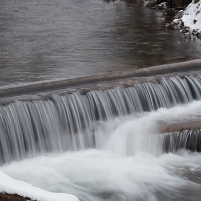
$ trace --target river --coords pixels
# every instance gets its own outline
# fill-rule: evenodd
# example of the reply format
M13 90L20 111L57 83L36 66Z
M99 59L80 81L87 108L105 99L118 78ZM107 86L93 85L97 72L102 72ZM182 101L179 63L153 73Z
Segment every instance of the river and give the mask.
M181 36L180 31L171 27L166 27L166 22L164 11L158 10L152 10L145 7L143 1L138 0L107 2L100 0L30 0L26 1L22 0L1 0L0 7L0 85L5 85L64 77L69 78L100 73L134 69L144 67L161 64L177 62L200 58L201 46L201 41L196 39L191 39L187 36Z
M37 157L31 158L18 162L13 162L9 165L0 166L0 170L12 177L29 183L35 186L52 192L61 193L70 193L77 196L82 201L200 201L201 197L200 189L201 177L201 154L182 150L174 153L162 154L162 134L156 133L158 122L162 120L175 122L190 117L194 117L199 115L201 110L201 103L198 101L184 106L180 106L170 109L159 109L157 112L145 113L138 116L133 115L125 117L117 118L107 122L97 122L95 135L96 135L95 141L99 143L99 148L93 149L87 149L74 152L69 151L64 153L44 154Z
M93 90L83 94L76 92L64 95L53 95L49 98L38 100L17 101L0 106L0 170L15 179L26 182L34 186L55 193L73 194L83 201L200 201L201 197L200 191L201 179L201 154L195 151L200 151L201 130L166 133L161 130L167 125L195 120L201 121L201 74L191 75L163 78L157 82L147 82L136 84L131 87L117 87L113 89ZM37 199L38 193L34 191L33 198ZM22 190L20 192L27 196L27 192ZM0 188L5 182L0 180ZM20 185L15 192L19 192ZM45 201L49 199L40 199Z
M201 76L199 71L197 75L191 74L184 76L168 77L150 82L139 83L129 87L118 86L113 89L93 90L83 93L77 91L71 94L53 94L49 97L42 99L11 102L0 106L0 170L15 179L26 182L34 186L55 193L73 194L83 201L201 201L200 189L201 181L201 155L196 152L191 152L188 145L190 140L195 150L201 150L199 146L201 131L184 133L183 139L176 133L163 134L160 130L161 122L168 122L173 123L193 119L200 120L201 106ZM201 46L201 40L182 35L177 28L166 26L167 20L162 10L152 10L145 7L143 2L138 0L118 1L108 3L100 0L0 0L0 85L10 85L34 81L65 77L69 78L108 72L129 70L156 65L183 61L200 58ZM26 195L26 190L17 185L13 192ZM32 191L33 198L37 200L38 192ZM179 141L174 144L175 134ZM0 185L5 183L0 179Z

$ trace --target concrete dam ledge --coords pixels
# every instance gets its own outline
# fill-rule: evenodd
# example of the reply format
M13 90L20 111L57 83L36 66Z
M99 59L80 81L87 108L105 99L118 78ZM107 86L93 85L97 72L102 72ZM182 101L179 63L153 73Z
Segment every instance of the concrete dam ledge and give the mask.
M193 60L184 62L169 64L154 66L135 70L129 71L116 72L93 75L83 77L79 77L70 79L65 79L65 78L50 80L34 82L17 85L12 85L0 87L0 100L10 99L13 97L25 96L45 92L50 92L60 90L65 90L72 87L78 87L84 88L85 85L96 85L100 83L106 83L112 81L118 82L118 80L133 78L139 79L142 78L143 83L143 77L160 76L164 76L168 74L180 73L184 73L193 71L197 71L201 70L201 59L196 59L198 60ZM19 98L15 98L15 100L17 99Z
M162 133L166 133L179 132L183 130L201 130L201 122L200 115L198 119L191 119L184 121L173 123L174 122L169 123L171 122L158 122L159 126L159 132Z

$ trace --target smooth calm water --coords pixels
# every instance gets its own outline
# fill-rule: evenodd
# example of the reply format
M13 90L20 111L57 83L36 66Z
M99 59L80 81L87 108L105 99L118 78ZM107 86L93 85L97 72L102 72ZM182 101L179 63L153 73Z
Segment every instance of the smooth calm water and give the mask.
M72 77L121 70L129 70L154 65L184 61L197 58L201 58L201 41L188 38L180 35L179 31L172 28L166 28L163 11L151 10L145 7L143 2L139 0L118 1L109 3L100 0L16 0L0 0L0 85L3 85L62 77Z

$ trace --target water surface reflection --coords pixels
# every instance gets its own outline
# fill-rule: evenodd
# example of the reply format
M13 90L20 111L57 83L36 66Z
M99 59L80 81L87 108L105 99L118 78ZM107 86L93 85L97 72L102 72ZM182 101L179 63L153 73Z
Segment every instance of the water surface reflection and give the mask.
M139 0L118 1L107 3L101 0L29 0L25 1L21 0L1 0L0 7L0 85L2 85L48 79L59 77L71 77L121 70L129 70L154 65L188 60L190 59L201 58L200 54L201 50L200 41L186 39L180 35L179 31L168 29L165 25L163 11L150 10L143 6L143 2Z

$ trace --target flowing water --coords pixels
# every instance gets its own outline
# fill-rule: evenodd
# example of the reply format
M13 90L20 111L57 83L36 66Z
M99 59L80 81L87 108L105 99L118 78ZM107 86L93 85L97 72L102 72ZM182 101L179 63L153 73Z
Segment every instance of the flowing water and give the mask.
M201 181L201 156L198 152L200 148L200 130L193 131L187 130L177 133L161 133L160 129L164 122L168 124L196 119L196 121L201 120L201 75L189 76L163 78L157 83L148 82L136 84L132 87L118 87L113 89L93 90L85 94L75 93L63 96L53 95L48 100L18 101L0 107L0 157L1 165L0 170L12 177L29 183L33 185L53 192L68 193L75 195L82 201L170 201L199 201L201 197L200 189Z
M105 122L101 121L97 122L95 134L98 143L98 148L94 149L89 149L71 152L47 154L2 166L0 169L10 176L23 181L30 183L35 186L54 192L70 193L75 195L82 201L159 201L163 200L168 201L197 201L201 199L200 187L201 177L201 158L200 154L181 150L177 152L167 154L163 153L163 134L157 133L158 126L158 122L162 120L175 122L186 118L200 115L201 109L201 102L197 101L187 105L177 106L170 109L164 109L162 108L155 112L141 114L137 116L133 115L115 118Z
M0 141L0 163L6 163L15 160L19 160L29 156L34 156L40 153L71 150L78 150L98 146L99 142L96 135L96 121L107 121L117 117L124 116L128 114L132 114L136 115L163 107L169 108L176 105L201 99L201 74L196 76L174 77L164 78L158 83L147 82L139 84L136 84L132 87L118 87L113 89L99 90L93 90L83 95L78 92L68 95L61 96L57 95L53 95L47 100L25 101L26 102L19 101L0 107L0 128L1 132Z
M0 0L0 85L3 85L62 77L72 78L73 77L122 70L131 70L138 68L161 64L178 62L192 59L201 58L201 40L189 39L189 36L181 36L179 30L175 30L166 26L164 11L154 10L146 8L143 1L139 0L133 0L117 1L108 3L102 0L16 0Z
M53 95L45 100L18 101L0 106L0 170L12 177L29 183L35 186L54 192L70 193L75 195L82 201L200 201L201 173L200 138L200 130L193 131L189 130L171 133L160 133L161 122L175 123L190 119L201 120L201 75L164 78L156 83L149 82L138 84L128 88L120 86L113 89L93 90L84 94L77 92L70 95ZM73 77L119 70L132 70L136 68L200 58L201 47L199 40L181 36L178 30L171 29L165 26L164 12L160 11L147 9L142 1L135 0L117 1L109 3L99 0L8 0L0 0L0 85L3 85L62 77Z

